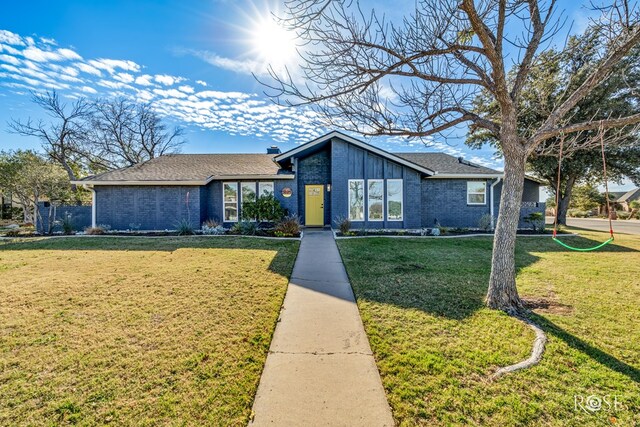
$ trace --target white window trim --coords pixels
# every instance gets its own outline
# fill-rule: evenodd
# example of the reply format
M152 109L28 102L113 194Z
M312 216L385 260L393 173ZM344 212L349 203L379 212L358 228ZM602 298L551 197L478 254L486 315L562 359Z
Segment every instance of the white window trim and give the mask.
M387 213L386 211L387 217L387 221L394 222L400 222L404 221L404 194L403 179L387 179L386 182L385 194ZM389 203L388 184L393 181L400 182L401 194L401 219L393 219L389 218L389 209L388 205Z
M467 181L466 186L467 184L467 205L474 205L483 206L487 204L487 185L486 181ZM469 183L482 183L484 186L484 191L482 192L470 192L469 189ZM470 202L469 197L471 195L477 195L480 194L484 196L484 202L480 203L474 202Z
M364 221L365 217L365 213L366 207L364 190L365 190L365 179L348 179L348 197L347 216L350 221ZM351 205L351 182L362 182L362 188L363 192L362 196L363 214L363 219L352 219L350 215L351 211L350 209Z
M367 218L369 222L383 222L386 214L385 209L385 190L384 179L368 179L367 182L367 198L366 196L367 201L366 206ZM370 206L369 186L370 182L374 182L376 181L382 183L382 198L381 202L382 208L382 215L380 219L373 219L370 217L370 213L369 204Z
M266 184L270 184L272 187L273 190L271 194L275 196L275 186L273 181L260 181L262 182L258 182L258 188L257 197L261 197L262 195L262 186Z
M239 190L240 190L238 182L222 182L222 209L223 207L222 218L223 222L238 222L240 218L239 205L239 200L241 196ZM235 203L236 207L236 220L227 220L225 217L225 208L227 203L231 204L234 202L229 202L225 201L225 194L224 189L225 185L234 185L236 189L236 199Z

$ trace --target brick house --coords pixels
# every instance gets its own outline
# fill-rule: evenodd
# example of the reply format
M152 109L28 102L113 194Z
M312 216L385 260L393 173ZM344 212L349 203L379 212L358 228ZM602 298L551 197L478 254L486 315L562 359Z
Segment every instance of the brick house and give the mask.
M485 214L497 216L501 189L502 173L443 153L391 153L335 131L283 153L275 147L270 147L265 154L183 154L165 155L140 164L90 177L76 182L93 190L92 225L107 225L114 229L162 230L175 228L178 221L187 220L196 228L209 218L229 226L241 219L243 201L254 200L257 195L273 194L288 213L298 215L305 226L333 225L336 218L350 218L354 228L380 229L385 228L414 229L439 225L451 227L476 227L480 218ZM526 179L521 214L523 218L532 212L544 212L545 204L539 202L539 182Z

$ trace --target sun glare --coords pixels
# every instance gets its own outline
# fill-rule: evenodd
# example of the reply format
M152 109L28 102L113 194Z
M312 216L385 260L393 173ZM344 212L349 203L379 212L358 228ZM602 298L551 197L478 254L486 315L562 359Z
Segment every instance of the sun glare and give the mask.
M296 47L294 34L282 27L270 17L261 19L253 23L253 27L250 31L250 37L253 53L262 61L275 67L280 67L288 64L296 57Z

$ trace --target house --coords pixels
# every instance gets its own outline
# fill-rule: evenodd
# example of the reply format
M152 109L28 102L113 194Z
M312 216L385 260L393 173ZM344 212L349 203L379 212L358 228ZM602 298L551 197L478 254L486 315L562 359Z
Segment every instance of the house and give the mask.
M616 205L620 207L624 211L631 211L632 209L630 205L632 201L640 201L640 188L636 188L625 193L618 197L615 201Z
M476 227L483 214L497 216L501 189L502 173L443 153L391 153L335 131L283 153L277 147L271 146L265 154L179 154L165 155L140 164L75 181L93 190L92 223L118 229L162 230L175 228L178 221L187 220L197 229L206 219L214 219L228 227L241 219L243 201L252 200L258 195L273 194L289 214L296 214L306 226L332 225L337 217L350 218L354 228L391 228L414 229L439 225L451 227ZM539 202L539 183L527 178L523 199L522 218L533 212L544 212L545 204Z

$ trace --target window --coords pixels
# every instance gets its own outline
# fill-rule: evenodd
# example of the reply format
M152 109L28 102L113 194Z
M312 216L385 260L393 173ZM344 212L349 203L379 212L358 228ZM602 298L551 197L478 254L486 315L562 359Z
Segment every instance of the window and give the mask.
M258 197L260 197L268 195L274 195L274 183L272 182L259 182L259 186Z
M486 182L482 181L467 181L467 204L472 205L486 205Z
M384 217L383 206L384 185L384 181L376 179L377 180L368 180L368 221L382 221Z
M403 179L387 179L387 219L390 221L403 221Z
M231 222L238 222L238 184L235 182L227 182L223 184L223 201L224 217L224 221Z
M349 180L348 183L349 190L348 194L349 212L349 219L356 221L364 221L364 180Z
M254 202L256 199L256 182L241 182L241 203L243 204L246 202Z

